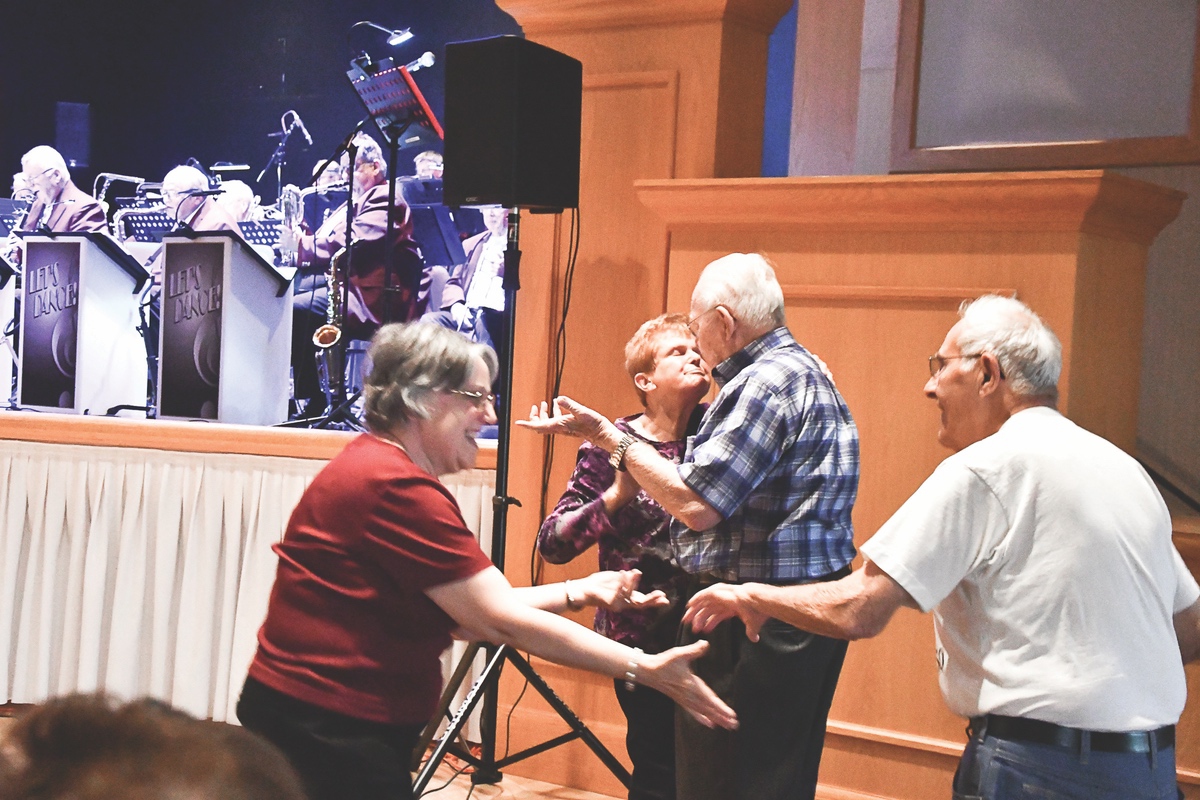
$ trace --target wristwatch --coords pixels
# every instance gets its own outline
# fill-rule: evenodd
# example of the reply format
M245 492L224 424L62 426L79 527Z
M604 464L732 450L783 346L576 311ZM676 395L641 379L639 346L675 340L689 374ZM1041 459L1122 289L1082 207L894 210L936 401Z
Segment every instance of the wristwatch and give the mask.
M632 434L625 433L610 455L609 463L614 469L618 470L625 471L623 464L625 454L629 446L637 440Z

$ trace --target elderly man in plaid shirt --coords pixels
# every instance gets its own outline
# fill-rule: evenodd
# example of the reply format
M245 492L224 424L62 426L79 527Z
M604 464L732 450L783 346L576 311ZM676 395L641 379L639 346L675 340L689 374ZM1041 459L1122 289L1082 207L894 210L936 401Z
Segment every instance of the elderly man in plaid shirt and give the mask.
M519 424L541 432L577 435L610 452L612 465L628 471L674 518L672 541L680 566L693 576L695 590L719 582L789 585L839 579L849 573L854 554L851 519L859 477L858 433L847 406L818 359L797 343L785 326L783 293L770 264L761 255L731 254L708 264L692 293L690 326L721 390L689 445L683 464L675 465L595 412L564 397L556 398L553 416L544 404ZM741 727L734 732L707 729L677 716L678 800L748 798L810 798L814 796L827 716L845 653L847 642L804 632L775 619L764 625L757 642L750 641L736 616L709 633L710 651L693 665L697 673L737 711ZM680 631L681 642L695 636L686 628Z

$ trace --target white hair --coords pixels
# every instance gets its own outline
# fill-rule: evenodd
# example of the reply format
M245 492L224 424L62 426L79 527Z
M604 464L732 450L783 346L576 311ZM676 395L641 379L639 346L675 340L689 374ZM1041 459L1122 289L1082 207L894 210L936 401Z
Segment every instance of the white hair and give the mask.
M175 167L166 173L162 182L163 186L169 183L178 185L180 191L207 191L209 187L209 178L200 170L191 166L184 165Z
M70 180L70 174L64 159L60 153L52 147L45 145L38 145L27 152L21 159L22 169L32 174L36 174L50 170L55 170L58 174L59 180L53 182L57 185L63 185Z
M356 165L366 163L375 163L380 169L382 175L387 176L387 164L380 146L373 138L366 134L360 133L354 138L354 143L358 149L356 155Z
M1057 398L1057 383L1062 369L1062 350L1060 341L1040 317L1025 304L1014 298L996 295L986 295L971 301L964 301L959 310L962 324L956 344L964 354L991 353L997 358L1003 373L1018 396Z
M785 324L784 297L771 263L761 254L734 253L713 261L703 270L692 295L695 304L706 309L721 305L725 306L733 317L748 326L757 330L769 330Z

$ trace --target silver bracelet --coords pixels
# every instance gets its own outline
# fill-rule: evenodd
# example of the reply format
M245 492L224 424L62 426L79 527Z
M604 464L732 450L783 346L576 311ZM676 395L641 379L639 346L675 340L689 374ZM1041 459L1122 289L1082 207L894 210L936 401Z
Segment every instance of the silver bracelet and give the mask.
M568 579L563 582L566 598L567 608L572 611L578 611L584 609L584 604L578 601L574 596L571 590L571 581Z
M634 646L633 651L633 655L627 663L624 677L626 690L631 692L634 691L638 681L638 671L640 666L638 658L643 654L643 649Z

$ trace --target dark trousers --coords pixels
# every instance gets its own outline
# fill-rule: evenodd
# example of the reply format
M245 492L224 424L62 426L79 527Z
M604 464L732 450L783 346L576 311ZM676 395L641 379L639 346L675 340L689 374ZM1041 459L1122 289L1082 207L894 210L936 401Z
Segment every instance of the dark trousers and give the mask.
M424 725L394 726L360 720L304 703L267 687L248 677L237 706L237 717L244 727L266 738L282 750L301 777L311 800L409 800L413 797L412 778L408 770L412 753Z
M626 749L633 767L628 796L630 800L675 800L675 704L670 698L648 687L635 685L632 692L621 679L614 682L617 699L627 720Z
M681 645L706 637L710 644L708 652L692 664L695 672L739 714L739 730L707 729L684 712L676 713L677 784L679 800L778 800L810 800L814 798L828 715L848 642L807 633L772 618L763 626L758 643L748 641L741 621L735 618L720 624L711 634L699 637L685 625L680 632Z

